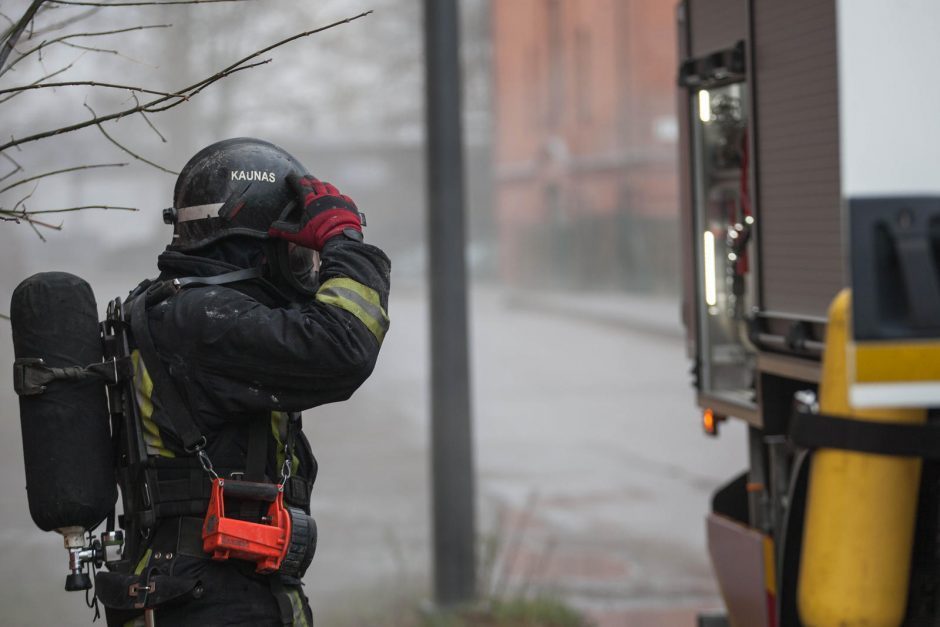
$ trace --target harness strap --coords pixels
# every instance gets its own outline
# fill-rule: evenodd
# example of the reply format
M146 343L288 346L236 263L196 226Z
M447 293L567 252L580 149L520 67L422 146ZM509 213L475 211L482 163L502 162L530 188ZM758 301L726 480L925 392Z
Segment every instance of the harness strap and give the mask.
M250 418L248 426L248 438L246 456L245 474L244 479L248 481L259 482L266 481L265 472L268 455L268 446L270 430L270 420L259 417Z
M940 423L918 424L893 423L861 420L845 417L796 411L791 418L790 429L790 439L799 446L810 448L830 448L893 456L940 459Z
M269 421L259 416L249 419L248 428L248 436L246 456L246 462L243 479L252 482L267 482L268 480L265 474L268 450ZM266 508L266 504L244 499L239 506L240 516L251 519L262 516Z
M152 508L157 519L163 519L184 516L204 516L207 508L211 489L210 479L201 468L182 465L179 469L170 469L165 462L162 467L148 469L148 483L152 491ZM309 508L309 500L310 484L302 477L293 474L285 486L284 498L288 505L303 508ZM239 469L217 468L217 472L224 477L240 473ZM244 512L245 516L255 517L259 513L253 509Z
M135 298L131 306L131 327L141 356L154 383L154 395L158 395L175 434L180 440L186 451L195 451L205 446L205 439L193 421L189 409L180 396L165 365L159 356L153 342L147 314L148 296L153 288ZM156 284L157 290L161 284Z
M242 269L218 275L205 277L194 276L175 279L172 283L179 288L183 288L193 286L222 285L251 279L263 277L263 269L260 267L251 267L253 268Z
M167 416L173 430L187 452L194 452L204 447L205 439L193 420L192 415L171 379L166 367L160 358L154 345L147 315L147 308L165 300L182 288L193 286L226 284L260 277L264 274L262 268L254 267L208 277L186 277L152 284L134 298L130 308L132 330L142 358L154 382L154 394L158 395L166 410Z

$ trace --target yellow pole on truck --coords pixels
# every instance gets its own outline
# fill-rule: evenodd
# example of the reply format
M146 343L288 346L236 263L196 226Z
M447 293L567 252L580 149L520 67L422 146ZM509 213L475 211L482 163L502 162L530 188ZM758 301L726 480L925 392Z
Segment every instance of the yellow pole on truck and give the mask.
M915 528L921 466L921 459L821 448L813 457L808 490L798 591L799 615L805 627L899 627L903 621L907 601L911 555ZM851 291L846 289L837 295L830 307L819 391L819 413L870 421L924 424L927 410L886 408L856 409L849 404L850 362L854 359L851 329Z

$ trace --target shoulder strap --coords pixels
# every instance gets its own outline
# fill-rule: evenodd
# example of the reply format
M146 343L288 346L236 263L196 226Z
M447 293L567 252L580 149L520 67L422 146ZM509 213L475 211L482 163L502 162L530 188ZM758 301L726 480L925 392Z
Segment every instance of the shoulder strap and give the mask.
M219 275L204 277L194 276L181 278L173 280L172 283L178 288L212 285L222 285L257 278L263 277L263 269L260 267L252 267L226 273Z
M181 397L164 364L157 353L150 331L147 313L149 307L165 300L182 288L209 285L221 285L261 277L264 271L259 267L238 270L214 276L202 277L192 276L160 282L145 282L132 294L133 298L130 309L130 323L142 358L154 382L154 393L158 395L167 413L167 417L175 434L179 437L186 451L195 452L205 446L205 438L196 426L189 408Z
M205 444L205 439L195 424L189 409L181 397L164 364L157 353L150 331L147 313L147 304L148 296L154 287L159 288L162 284L156 284L132 300L130 311L130 324L142 359L154 383L154 392L159 398L175 434L181 441L185 450L191 453L200 450Z

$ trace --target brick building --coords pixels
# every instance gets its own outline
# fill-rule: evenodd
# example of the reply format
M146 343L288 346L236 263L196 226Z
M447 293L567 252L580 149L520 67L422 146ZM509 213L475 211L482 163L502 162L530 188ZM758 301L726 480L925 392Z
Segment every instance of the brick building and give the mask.
M668 289L676 284L676 216L677 212L675 90L676 54L674 3L667 0L492 0L494 59L496 221L500 239L502 275L512 283L611 286L633 289Z

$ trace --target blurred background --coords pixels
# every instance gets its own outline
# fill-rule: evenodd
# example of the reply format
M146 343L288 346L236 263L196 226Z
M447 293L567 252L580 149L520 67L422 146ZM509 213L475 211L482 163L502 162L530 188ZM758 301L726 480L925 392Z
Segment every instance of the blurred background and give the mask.
M678 297L676 62L674 5L657 0L461 0L461 44L470 298L473 432L476 457L480 594L487 598L548 597L562 601L601 625L692 625L696 611L721 607L706 556L703 519L711 490L745 466L744 426L728 423L718 439L704 437L693 399ZM172 173L204 145L232 136L255 136L279 144L355 199L368 218L367 239L385 249L393 261L390 331L374 375L349 402L305 412L305 428L321 466L312 506L320 528L320 548L305 581L319 625L410 625L431 594L427 269L425 140L422 2L418 0L246 0L241 2L162 6L95 7L46 4L11 57L61 36L148 26L162 27L49 43L0 76L0 89L44 81L106 81L170 92L191 84L280 39L371 10L370 15L263 54L271 63L228 76L178 107L148 117L130 115L103 125L112 142L94 126L0 152L0 189L34 175L75 166L127 163L47 177L0 191L0 209L40 210L95 205L137 208L138 212L92 209L42 217L60 230L24 223L0 222L0 312L6 312L13 287L35 271L68 270L91 282L101 307L155 272L155 258L171 237L160 210L171 205L175 175L143 162L116 144ZM0 623L15 625L84 625L92 616L79 596L61 591L67 561L59 537L36 530L27 510L17 404L11 385L0 387ZM128 91L74 86L0 94L4 137L20 138L135 105ZM0 333L0 381L11 381L12 349L8 330ZM11 0L0 6L4 26L20 17L30 2Z

